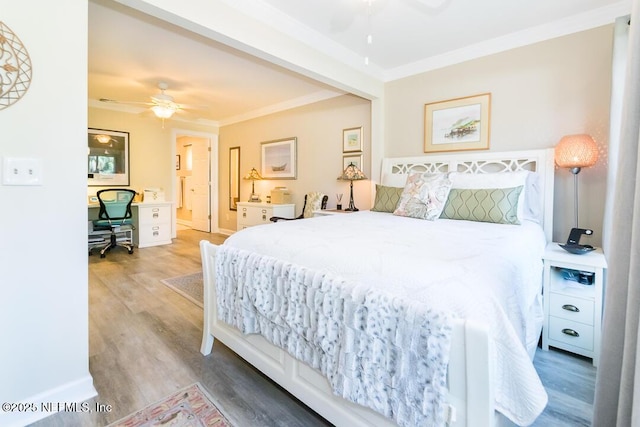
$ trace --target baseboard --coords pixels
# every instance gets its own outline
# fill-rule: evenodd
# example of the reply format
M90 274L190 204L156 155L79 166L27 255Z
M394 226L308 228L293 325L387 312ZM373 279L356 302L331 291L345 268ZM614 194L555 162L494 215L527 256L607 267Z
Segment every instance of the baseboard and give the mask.
M236 232L235 230L219 229L217 233L222 234L228 236L229 236L235 233Z
M0 412L0 425L12 427L23 427L59 412L58 408L63 409L65 404L69 404L80 403L97 396L97 392L93 385L93 379L90 374L80 379L33 396L20 402L14 402L19 405L14 412Z

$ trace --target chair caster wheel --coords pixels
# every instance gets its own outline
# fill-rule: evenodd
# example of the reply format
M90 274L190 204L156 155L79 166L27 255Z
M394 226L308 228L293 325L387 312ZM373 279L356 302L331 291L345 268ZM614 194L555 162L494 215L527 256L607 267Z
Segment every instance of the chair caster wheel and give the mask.
M104 254L100 254L100 258L104 258L107 256Z
M133 249L129 250L128 251L129 254L133 254Z

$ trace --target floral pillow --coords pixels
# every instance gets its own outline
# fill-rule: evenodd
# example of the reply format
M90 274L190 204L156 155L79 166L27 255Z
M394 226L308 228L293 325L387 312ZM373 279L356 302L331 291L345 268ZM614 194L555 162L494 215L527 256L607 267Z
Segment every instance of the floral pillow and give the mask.
M447 174L412 173L408 177L398 205L394 212L394 215L424 219L433 221L439 218L445 205L452 184Z

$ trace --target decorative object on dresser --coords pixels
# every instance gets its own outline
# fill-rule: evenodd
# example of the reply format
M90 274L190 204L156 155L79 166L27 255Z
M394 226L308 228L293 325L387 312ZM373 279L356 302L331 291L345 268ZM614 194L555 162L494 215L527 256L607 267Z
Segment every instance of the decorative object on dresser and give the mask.
M542 348L547 351L551 346L592 358L594 367L598 365L601 339L602 310L604 286L604 276L607 266L605 256L600 248L581 256L568 253L560 248L557 243L549 243L544 254L543 293L544 299L544 318Z
M362 126L358 127L346 129L343 130L343 153L356 152L363 152L363 130Z
M286 217L274 216L270 218L270 221L275 222L282 220L284 221L289 220L294 220L308 218L315 216L314 213L319 210L325 210L327 205L328 196L322 193L318 192L313 192L305 194L304 198L304 202L302 211L300 215L294 218L290 217Z
M490 119L490 113L491 93L477 95L425 104L425 124L424 149L425 153L435 152L489 149Z
M237 229L238 231L248 227L264 224L270 224L270 218L277 216L292 218L295 214L295 204L279 204L265 203L243 202L238 202Z
M297 173L296 147L297 137L261 142L262 153L261 174L264 179L296 179Z
M345 210L350 211L357 211L359 210L355 207L353 195L353 181L358 180L363 180L368 179L364 173L355 165L351 162L344 170L342 174L336 179L341 180L346 180L350 181L350 198L349 207Z
M252 189L250 197L248 201L251 202L261 202L260 196L259 195L255 193L255 181L257 180L261 180L263 179L260 173L254 168L252 168L247 175L246 175L242 178L246 180L251 180L252 184Z
M574 212L575 218L574 225L575 229L579 227L578 218L578 182L577 177L582 168L592 166L597 162L598 156L598 148L595 142L591 136L586 134L578 134L574 135L568 135L563 137L555 148L555 163L561 168L569 168L574 177Z

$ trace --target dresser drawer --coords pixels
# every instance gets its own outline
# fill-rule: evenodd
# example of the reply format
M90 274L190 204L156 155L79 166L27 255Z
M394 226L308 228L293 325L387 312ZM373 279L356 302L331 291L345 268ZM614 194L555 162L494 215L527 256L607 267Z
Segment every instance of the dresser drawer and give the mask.
M138 220L139 224L152 224L171 223L171 208L168 206L149 206L147 207L139 206L138 210L138 214L139 218Z
M145 224L147 225L140 224L138 229L139 235L139 246L141 247L159 245L157 244L171 243L171 224Z
M564 343L590 351L593 351L594 347L594 327L589 325L561 318L550 316L549 321L549 339Z
M239 213L239 224L249 226L269 223L270 219L273 215L273 209L264 207L241 207Z

